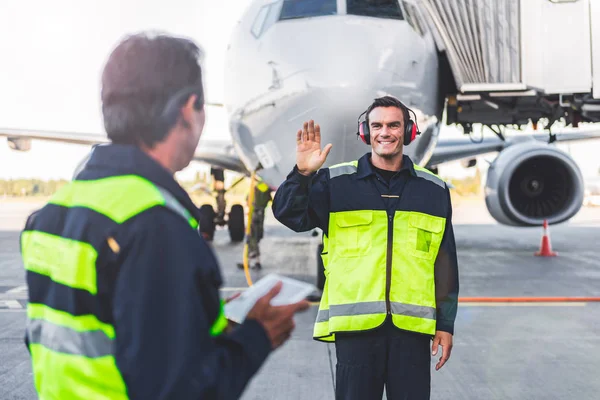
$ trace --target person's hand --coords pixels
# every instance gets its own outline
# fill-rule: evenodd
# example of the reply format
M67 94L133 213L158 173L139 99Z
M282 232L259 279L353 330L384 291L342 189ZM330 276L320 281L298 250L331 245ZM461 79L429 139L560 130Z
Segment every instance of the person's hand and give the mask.
M432 354L433 356L437 355L438 349L438 345L442 345L442 355L436 365L436 371L442 368L449 358L452 350L453 342L453 335L447 332L443 331L436 331L433 341L432 346Z
M295 313L309 308L309 303L305 300L293 304L281 306L271 306L270 301L281 291L282 283L278 282L269 292L258 300L247 315L246 319L254 319L262 324L271 342L272 348L276 349L289 339L295 326L293 318Z
M313 119L308 122L305 122L303 128L297 132L297 166L300 173L307 176L316 171L323 165L332 147L332 144L327 144L323 150L321 150L321 139L320 128L319 124L315 125Z

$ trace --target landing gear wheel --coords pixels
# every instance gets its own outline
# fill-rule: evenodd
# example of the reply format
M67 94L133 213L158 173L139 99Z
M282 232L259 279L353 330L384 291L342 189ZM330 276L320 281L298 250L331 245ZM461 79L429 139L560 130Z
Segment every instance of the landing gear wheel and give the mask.
M244 211L243 207L238 204L231 206L229 214L228 222L228 226L231 242L241 242L244 238L245 234Z
M317 288L321 290L323 290L325 283L325 274L323 261L321 255L322 252L324 247L323 244L319 244L317 250Z
M214 239L214 235L216 227L215 224L215 217L216 215L213 206L209 204L204 204L199 208L200 218L199 224L200 226L200 232L202 233L206 240L211 241Z

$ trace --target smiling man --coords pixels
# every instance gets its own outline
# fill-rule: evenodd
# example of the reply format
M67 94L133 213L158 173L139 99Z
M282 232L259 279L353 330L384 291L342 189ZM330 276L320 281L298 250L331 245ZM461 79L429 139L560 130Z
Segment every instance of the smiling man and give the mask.
M323 258L326 280L322 298L314 329L314 339L325 342L335 342L337 356L336 399L381 399L385 385L387 399L430 399L430 362L429 343L433 355L438 354L438 346L442 345L442 355L436 366L437 371L446 363L451 353L459 287L456 249L451 220L452 210L449 191L444 181L429 171L414 164L402 149L416 138L418 130L405 105L395 98L387 96L375 100L364 113L366 121L359 123L358 134L372 150L358 160L321 169L332 147L330 143L321 150L320 126L309 120L297 134L297 164L276 193L273 203L273 213L280 222L297 232L320 228L324 234Z

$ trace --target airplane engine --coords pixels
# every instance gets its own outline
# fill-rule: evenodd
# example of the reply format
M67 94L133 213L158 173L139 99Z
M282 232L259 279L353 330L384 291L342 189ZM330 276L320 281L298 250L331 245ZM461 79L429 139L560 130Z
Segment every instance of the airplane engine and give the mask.
M12 149L18 151L29 151L31 148L31 139L27 138L13 137L8 137L7 140L8 146Z
M580 209L583 203L584 187L583 179L579 168L573 159L567 154L554 146L538 142L533 142L511 146L502 151L489 168L485 191L487 208L492 216L500 223L515 226L539 226L546 218L550 224L562 222L574 216Z

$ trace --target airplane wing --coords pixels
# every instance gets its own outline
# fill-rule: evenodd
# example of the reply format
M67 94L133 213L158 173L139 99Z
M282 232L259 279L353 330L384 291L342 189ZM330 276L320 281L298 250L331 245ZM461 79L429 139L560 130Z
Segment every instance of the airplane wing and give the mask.
M9 146L15 150L24 151L29 151L31 139L86 145L92 145L108 143L109 139L105 135L89 133L52 131L0 128L0 137L7 137ZM245 174L249 176L250 174L243 163L237 155L230 141L201 140L194 156L194 160L208 164L214 167L233 171Z
M205 140L201 139L194 155L194 160L208 164L214 167L237 172L250 176L251 174L239 157L230 141L221 141Z
M108 143L108 137L99 134L53 131L32 130L5 128L0 128L0 136L4 136L8 138L10 142L18 139L25 140L31 139L52 141L77 144L92 145L102 143ZM12 147L16 150L28 150L24 149Z
M504 141L497 136L485 136L481 139L475 139L468 136L457 138L447 138L439 137L434 151L426 167L432 167L447 162L459 160L493 152L499 152L509 146L533 140L548 143L549 135L546 131L546 133L522 134L515 136L507 136ZM555 133L556 138L556 142L561 143L596 139L600 139L600 130L589 130L585 131L577 130L567 130Z

